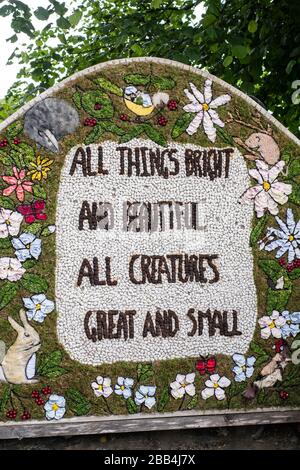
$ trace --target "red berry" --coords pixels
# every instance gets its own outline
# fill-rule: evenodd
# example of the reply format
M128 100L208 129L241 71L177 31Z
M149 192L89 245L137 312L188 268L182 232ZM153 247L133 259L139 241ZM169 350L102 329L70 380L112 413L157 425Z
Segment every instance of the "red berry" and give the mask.
M99 103L95 103L94 108L96 110L100 110L102 107L103 106Z
M84 122L84 125L87 126L92 127L96 125L97 124L97 120L93 118L86 118Z
M167 105L168 109L171 111L173 111L177 109L178 105L176 101L174 100L170 100Z
M47 386L45 387L40 391L45 395L50 395L52 391L50 387L49 386Z
M279 264L282 266L285 266L286 264L286 262L284 258L282 258L279 260Z
M37 398L35 401L38 406L40 406L44 405L44 400L41 398Z
M289 263L287 266L287 271L290 272L294 269L294 267L293 263Z
M120 120L125 121L129 121L129 116L125 114L122 114L119 116Z
M17 416L17 411L15 409L11 409L7 411L6 416L9 420L10 419L14 420Z
M15 138L13 142L15 145L19 145L21 142L21 140L17 138Z
M157 124L161 126L165 126L166 125L168 121L167 120L164 116L160 116L157 120Z
M31 417L30 413L26 410L25 409L21 417L22 420L27 420L31 418Z
M283 390L279 392L279 395L281 399L286 400L289 396L288 392Z

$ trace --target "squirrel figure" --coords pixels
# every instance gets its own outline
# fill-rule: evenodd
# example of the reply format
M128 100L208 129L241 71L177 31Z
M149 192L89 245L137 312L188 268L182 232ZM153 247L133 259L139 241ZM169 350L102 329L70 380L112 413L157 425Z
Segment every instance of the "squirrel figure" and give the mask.
M19 313L23 326L19 324L12 318L8 316L8 320L13 329L17 332L17 337L15 341L5 353L5 343L0 340L0 382L6 382L12 384L32 384L39 381L35 378L36 370L36 352L41 348L40 338L38 333L29 323L27 319L25 310L21 309Z

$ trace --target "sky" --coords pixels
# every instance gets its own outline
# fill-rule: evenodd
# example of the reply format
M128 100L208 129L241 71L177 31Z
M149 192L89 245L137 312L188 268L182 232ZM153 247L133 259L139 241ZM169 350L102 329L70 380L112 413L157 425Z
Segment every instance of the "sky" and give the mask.
M28 41L28 37L24 34L20 34L17 42L13 44L5 40L14 34L10 27L10 17L0 17L0 89L0 99L4 97L8 89L13 83L20 68L19 64L8 65L6 64L8 59L14 50L16 46ZM46 7L50 4L48 0L28 0L28 4L33 8L40 6ZM36 28L43 28L46 23L38 20L33 16L33 23ZM203 10L201 3L196 9L197 20L202 14ZM65 0L66 6L70 6L73 0Z
M6 39L14 34L10 26L11 17L0 17L0 88L0 99L4 97L8 89L13 83L20 68L19 64L8 65L6 64L8 59L16 47L16 46L28 41L30 39L24 34L18 35L19 39L18 42L14 43L6 42ZM37 8L39 6L46 7L50 4L48 0L28 0L28 5L33 8ZM43 27L47 24L38 20L33 16L32 21L36 28ZM66 6L71 5L71 0L65 0Z

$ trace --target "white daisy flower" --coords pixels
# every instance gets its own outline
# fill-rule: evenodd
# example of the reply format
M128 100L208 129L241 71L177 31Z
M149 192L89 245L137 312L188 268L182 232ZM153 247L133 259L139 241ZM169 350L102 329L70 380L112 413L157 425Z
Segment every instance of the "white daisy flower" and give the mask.
M20 213L11 211L11 210L0 208L0 238L5 238L9 236L17 236L19 232L20 226L23 220L23 216Z
M248 203L254 200L255 210L258 218L263 217L266 208L273 215L277 215L279 211L278 208L278 204L285 204L288 200L288 196L292 191L292 185L276 181L279 174L283 169L285 165L285 161L280 161L270 168L266 163L258 160L256 162L256 169L250 169L248 174L258 181L258 184L248 189L241 198L241 202Z
M273 311L271 315L269 316L264 316L259 319L258 322L261 328L261 337L264 339L268 339L271 335L275 338L281 338L282 336L282 327L286 324L286 320L283 316L282 317L278 311Z
M0 279L3 280L7 279L8 281L15 282L21 279L23 275L26 271L22 266L22 265L19 260L15 258L3 257L4 258L0 258Z
M205 400L213 396L214 396L219 400L223 400L225 397L225 393L224 388L228 387L231 383L229 379L224 376L222 377L221 378L219 374L214 374L210 376L210 379L205 382L206 387L201 393L202 398Z
M91 386L94 392L94 393L97 397L104 396L104 398L108 398L113 392L113 390L111 386L111 379L107 377L97 376L96 381L91 383Z
M201 123L207 136L214 143L216 139L216 132L215 125L222 127L224 127L224 124L219 117L216 111L216 108L227 103L232 97L228 94L220 95L212 101L212 80L206 79L204 86L204 95L199 91L193 83L189 83L192 93L187 89L183 90L190 101L190 103L183 107L184 111L197 114L186 130L189 135L193 135L197 130Z

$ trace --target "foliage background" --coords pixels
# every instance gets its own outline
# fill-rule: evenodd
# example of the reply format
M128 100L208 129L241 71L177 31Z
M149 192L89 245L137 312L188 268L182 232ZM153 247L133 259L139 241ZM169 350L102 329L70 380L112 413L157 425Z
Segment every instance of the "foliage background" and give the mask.
M300 4L297 0L101 0L73 0L69 9L63 1L49 0L47 7L30 8L30 3L17 0L0 0L0 15L6 17L11 23L13 34L8 41L17 45L8 62L16 61L22 65L16 81L9 91L7 97L0 105L0 119L3 119L35 95L75 72L104 61L118 58L148 56L164 57L206 69L259 100L285 125L299 137L299 126L300 106L291 102L293 81L300 79L300 30L299 26ZM43 28L36 31L33 24L34 17L45 23ZM29 40L23 45L19 45L20 33L25 33ZM204 13L199 16L199 6Z

